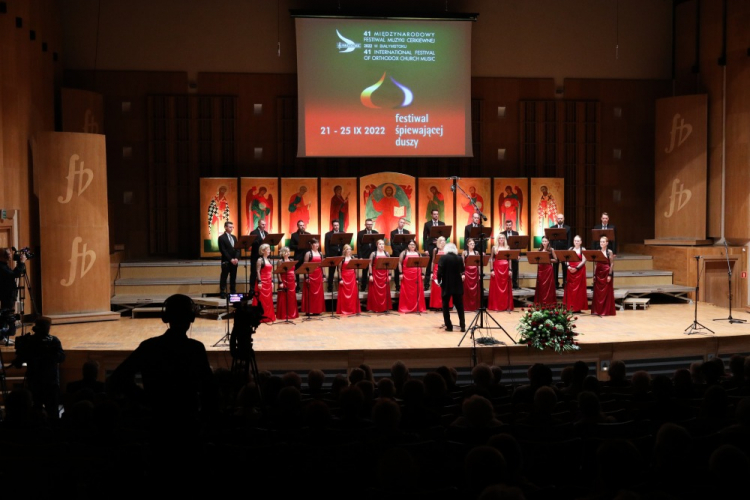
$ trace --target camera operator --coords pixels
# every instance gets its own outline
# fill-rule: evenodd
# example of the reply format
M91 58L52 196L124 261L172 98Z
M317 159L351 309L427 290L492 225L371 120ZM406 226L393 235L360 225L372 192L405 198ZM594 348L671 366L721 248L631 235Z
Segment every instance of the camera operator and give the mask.
M33 335L24 335L18 338L16 344L16 359L12 362L13 366L20 368L24 362L27 366L26 380L34 400L34 407L39 408L44 407L49 418L55 419L59 418L60 387L59 364L64 361L65 355L61 343L57 337L50 335L51 321L46 318L39 318L32 329Z
M11 263L13 259L13 251L9 248L5 248L0 251L0 310L9 310L15 313L15 303L17 294L16 281L19 277L23 276L26 270L25 264L27 257L25 253L18 253L17 265L11 270ZM10 342L9 337L15 336L15 321L9 321L8 330L2 336L7 338L0 338L0 342L5 342L7 346Z

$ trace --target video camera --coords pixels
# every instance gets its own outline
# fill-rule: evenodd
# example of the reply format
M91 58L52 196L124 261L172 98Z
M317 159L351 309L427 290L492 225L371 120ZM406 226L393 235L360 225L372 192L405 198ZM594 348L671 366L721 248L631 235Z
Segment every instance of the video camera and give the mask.
M36 256L28 246L20 249L20 250L14 247L10 247L13 252L13 261L20 263L21 254L25 256L28 261Z

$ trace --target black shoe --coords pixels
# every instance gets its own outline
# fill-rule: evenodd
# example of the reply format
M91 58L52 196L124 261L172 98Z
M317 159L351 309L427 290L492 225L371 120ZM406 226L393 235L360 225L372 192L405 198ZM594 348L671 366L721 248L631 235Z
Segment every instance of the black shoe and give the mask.
M226 299L226 295L225 292L221 292L220 295L220 299L224 300Z
M465 331L465 326L461 326L460 329L460 330L463 334Z
M450 332L454 331L453 330L452 326L450 327L446 326L445 328L444 326L445 331Z

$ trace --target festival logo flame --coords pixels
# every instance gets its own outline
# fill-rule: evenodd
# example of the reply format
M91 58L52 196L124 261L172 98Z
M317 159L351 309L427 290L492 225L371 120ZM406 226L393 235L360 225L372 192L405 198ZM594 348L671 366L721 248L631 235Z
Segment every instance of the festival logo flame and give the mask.
M386 76L386 72L384 72L380 79L374 84L364 89L360 97L362 104L368 108L377 109L382 107L375 105L372 101L372 94L379 88L380 88L384 81ZM403 92L404 97L402 102L393 108L402 108L411 105L413 101L413 93L409 88L395 80L393 77L389 77L392 82Z
M360 46L351 40L346 38L336 29L336 32L338 36L344 43L339 42L336 48L343 49L338 52L340 53L348 53L352 52Z

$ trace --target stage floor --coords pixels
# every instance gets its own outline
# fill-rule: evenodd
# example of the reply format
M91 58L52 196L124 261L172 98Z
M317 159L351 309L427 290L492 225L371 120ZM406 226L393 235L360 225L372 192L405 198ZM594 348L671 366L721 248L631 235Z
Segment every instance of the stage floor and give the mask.
M256 351L321 351L455 348L461 338L461 332L444 332L442 313L428 312L421 315L407 314L376 315L371 313L334 319L327 315L315 316L313 321L295 320L295 324L262 324L254 335ZM600 317L581 314L576 322L580 335L579 341L582 346L593 344L682 340L686 338L712 338L750 335L750 324L730 324L712 319L729 317L727 309L701 303L698 308L698 321L715 332L688 336L684 330L693 323L694 306L689 304L655 304L646 309L618 311L614 317ZM167 327L157 318L123 318L118 321L53 326L53 333L60 338L66 350L105 351L132 351L144 339L161 334ZM226 351L226 347L212 347L225 333L227 322L198 318L189 333L191 337L203 342L209 351ZM520 308L512 313L490 313L515 341L519 337L516 328L521 316ZM494 337L506 344L513 344L502 331L493 330ZM733 317L750 320L750 314L735 309ZM455 331L459 328L455 311L452 315ZM467 313L467 325L476 313ZM468 348L469 342L465 341L463 346Z

